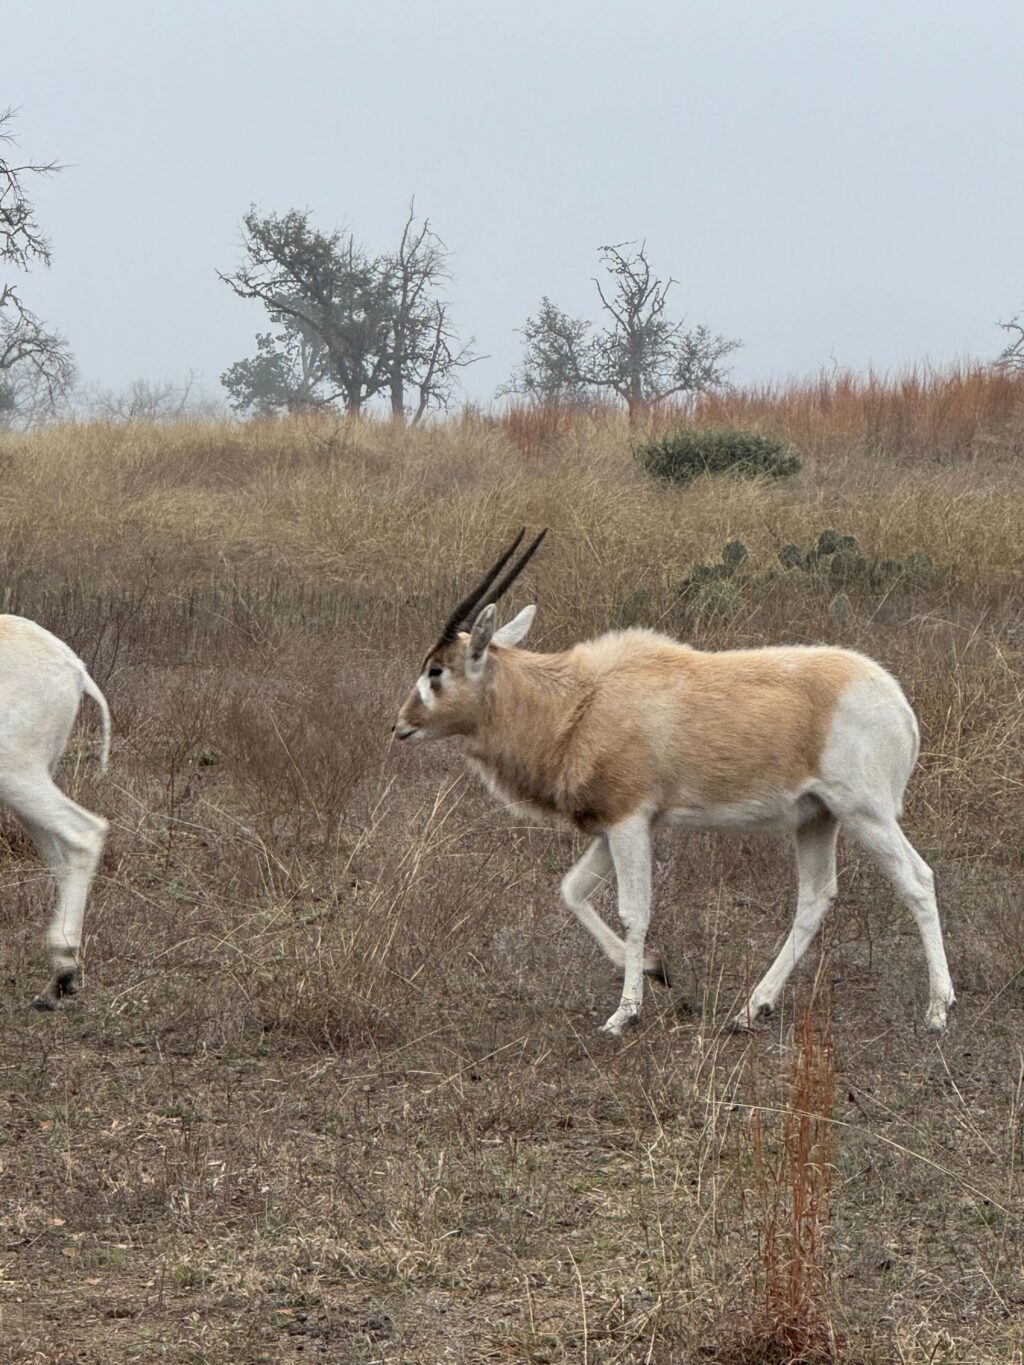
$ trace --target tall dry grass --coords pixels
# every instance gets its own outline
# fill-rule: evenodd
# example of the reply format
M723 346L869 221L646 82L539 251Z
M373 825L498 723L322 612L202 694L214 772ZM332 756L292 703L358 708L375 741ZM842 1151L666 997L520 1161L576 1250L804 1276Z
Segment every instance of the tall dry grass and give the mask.
M658 434L679 423L696 427L723 426L765 430L790 440L813 462L827 460L833 481L852 459L862 470L864 460L896 464L949 466L991 474L1000 467L1012 466L1024 452L1020 375L987 367L963 365L939 371L916 367L894 374L824 372L812 379L764 384L698 394L685 402L672 401L655 406L632 435ZM568 405L511 403L500 417L506 434L525 455L543 455L573 435L600 439L600 434L615 431L624 445L630 435L625 413L617 407L599 404L581 410Z
M786 641L833 641L865 650L895 670L924 722L926 776L913 787L914 814L926 843L955 859L987 851L989 867L1016 866L1021 810L1021 570L1024 565L1024 495L1014 462L1024 401L1020 377L954 372L948 376L834 381L700 399L691 420L768 423L814 456L803 475L781 487L711 478L681 492L654 485L637 466L623 419L603 411L558 417L541 448L523 410L466 417L414 431L324 417L251 424L80 425L4 439L2 606L43 621L80 651L115 703L121 771L141 788L129 827L146 829L169 869L180 858L184 880L196 879L196 844L214 843L231 904L280 895L357 912L351 940L332 931L316 949L318 980L352 976L351 963L397 952L403 935L366 928L430 898L432 858L450 881L453 924L474 916L471 866L463 898L446 858L450 830L496 829L501 818L452 776L456 815L421 856L409 852L424 834L439 778L456 771L444 750L399 760L389 745L390 721L428 637L463 583L517 524L551 526L544 554L521 589L540 601L536 644L553 649L610 627L645 623L709 648ZM855 535L865 554L887 561L926 551L935 572L835 587L826 577L782 570L776 552L788 541L810 546L826 526ZM437 950L428 939L392 970L368 974L362 1006L332 1004L317 1025L335 1037L348 1008L366 1023ZM751 552L739 576L704 592L686 588L690 568L738 537ZM275 1021L291 1017L279 991L258 973L253 989ZM927 444L948 418L946 446ZM130 840L122 854L130 867L140 856ZM302 986L304 1019L316 993Z
M652 994L646 1027L617 1051L592 1036L618 985L558 909L557 884L577 848L570 834L513 825L472 783L449 748L398 749L389 738L395 711L454 596L520 523L552 530L509 608L538 601L537 646L554 649L611 626L650 624L706 647L821 640L860 647L895 670L922 718L923 761L910 789L907 828L936 871L960 1013L941 1052L917 1037L926 978L914 927L856 853L843 854L840 909L829 925L838 1174L827 1194L841 1332L865 1360L1019 1359L1019 1115L1024 793L1022 381L969 372L890 381L845 379L709 398L671 420L757 425L791 439L807 457L802 475L780 486L707 479L679 492L650 483L631 454L634 435L614 413L475 412L416 431L325 417L246 425L72 426L0 439L0 606L39 619L78 649L112 701L115 741L110 777L97 781L88 731L76 735L61 780L114 826L86 922L87 989L80 1008L26 1027L19 1006L40 983L46 887L27 842L4 826L5 1118L20 1128L8 1214L23 1243L3 1269L28 1311L7 1300L1 1359L46 1359L48 1313L86 1358L270 1359L280 1343L322 1341L341 1360L440 1360L454 1339L464 1360L729 1360L732 1309L758 1306L744 1198L752 1166L743 1113L746 1046L720 1033L789 925L793 877L786 848L695 835L661 848L654 931L675 969L676 991ZM847 582L778 564L781 545L809 546L831 526L880 562L926 553L930 568ZM766 1102L787 1106L793 1006L809 989L801 972L759 1057ZM739 538L750 556L729 582L692 586L691 570ZM816 1162L796 1128L794 1166L809 1179ZM68 1310L99 1295L94 1319Z
M810 1004L801 1009L794 1028L794 1051L788 1101L780 1116L755 1103L750 1109L749 1136L754 1177L754 1224L758 1233L760 1310L743 1312L738 1349L748 1360L824 1365L843 1358L845 1343L835 1324L832 1308L832 1256L829 1240L837 1138L834 1122L836 1067L831 1031L831 1008L826 996L817 1015ZM770 1126L781 1129L777 1136L768 1132Z

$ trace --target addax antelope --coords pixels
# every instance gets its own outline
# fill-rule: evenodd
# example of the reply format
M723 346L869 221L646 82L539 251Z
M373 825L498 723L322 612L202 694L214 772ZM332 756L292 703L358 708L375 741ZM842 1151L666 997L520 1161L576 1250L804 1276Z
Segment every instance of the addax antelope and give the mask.
M77 655L57 637L30 620L15 615L0 615L0 800L18 816L57 883L58 901L47 936L53 976L45 990L32 1002L39 1009L53 1009L60 998L80 989L80 951L84 910L89 888L104 845L108 822L76 804L54 784L53 775L66 746L83 693L95 700L102 721L101 770L106 767L110 742L110 716L106 700Z
M662 825L727 832L782 831L793 837L798 870L797 914L780 952L734 1022L746 1029L771 1012L836 893L836 842L840 828L866 849L912 912L922 937L929 970L928 1027L942 1032L954 1001L930 869L899 828L904 790L918 757L919 737L915 716L895 678L868 657L835 647L783 647L704 653L646 629L618 630L559 653L534 653L519 647L535 619L532 604L496 630L494 604L516 579L543 539L543 531L499 579L522 540L523 531L484 578L453 610L399 714L395 732L403 741L462 737L466 757L498 798L562 818L594 839L561 884L565 902L625 976L620 1004L602 1028L616 1036L641 1010L644 975L666 979L659 958L645 949L651 899L653 834ZM589 902L614 868L624 940L611 931Z

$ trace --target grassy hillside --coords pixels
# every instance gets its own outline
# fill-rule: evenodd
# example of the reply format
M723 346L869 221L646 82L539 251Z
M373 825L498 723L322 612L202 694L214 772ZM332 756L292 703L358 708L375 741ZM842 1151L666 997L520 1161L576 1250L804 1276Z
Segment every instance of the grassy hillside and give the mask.
M113 827L86 921L87 993L52 1018L24 1009L47 975L41 940L50 891L24 835L4 824L2 1174L5 1251L0 1267L0 1361L613 1362L786 1359L750 1342L771 1325L776 1224L817 1169L813 1302L819 1358L919 1362L1024 1361L1024 1230L1020 1166L1024 1079L1024 383L967 371L886 382L845 379L706 400L690 420L750 427L792 440L806 460L801 475L775 485L710 479L673 492L641 474L620 416L525 410L463 416L416 432L325 418L260 425L72 426L0 440L0 590L3 609L35 617L77 648L110 699L116 729L110 774L96 776L91 729L77 731L60 780ZM536 647L555 648L616 625L650 624L705 647L826 640L867 651L898 674L922 719L923 752L904 823L935 871L959 1005L945 1041L924 1034L925 966L914 924L855 851L842 854L839 905L767 1033L749 1042L723 1030L790 924L795 887L788 849L772 843L687 835L660 844L653 935L675 971L673 991L651 991L642 1027L622 1045L596 1035L620 984L558 902L558 881L579 847L571 832L517 826L476 787L451 746L400 748L389 739L394 714L453 598L520 523L552 532L507 609L537 600ZM792 1123L812 1097L822 1134L797 1171ZM857 538L856 560L806 557L827 528ZM732 575L694 574L737 539L749 553ZM793 1026L811 996L815 1030L831 1015L832 1053ZM808 1049L835 1069L815 1089L798 1068ZM790 543L806 558L787 570L777 556Z

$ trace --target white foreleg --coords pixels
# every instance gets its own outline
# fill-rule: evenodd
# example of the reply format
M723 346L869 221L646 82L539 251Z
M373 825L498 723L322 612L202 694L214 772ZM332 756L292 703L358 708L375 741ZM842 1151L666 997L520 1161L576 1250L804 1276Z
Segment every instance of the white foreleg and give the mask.
M625 943L609 927L590 903L590 898L608 884L614 866L606 839L602 837L593 841L583 855L566 874L561 885L562 895L568 907L596 941L607 958L621 971L625 966ZM647 976L668 985L668 979L660 955L655 951L645 948L644 971Z
M625 944L606 924L590 904L590 897L607 883L613 864L606 840L602 837L594 840L583 855L564 876L561 885L562 896L571 911L594 938L608 959L622 970L624 966Z
M619 914L625 928L623 991L619 1007L605 1023L602 1030L617 1036L625 1026L637 1018L642 1003L643 989L645 939L650 917L652 869L652 847L650 822L646 815L637 814L608 830L607 840L617 877Z

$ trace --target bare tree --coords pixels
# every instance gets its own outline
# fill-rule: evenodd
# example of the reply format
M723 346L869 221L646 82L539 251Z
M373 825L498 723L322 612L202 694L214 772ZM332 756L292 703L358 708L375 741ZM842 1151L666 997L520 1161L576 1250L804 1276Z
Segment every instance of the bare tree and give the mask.
M431 405L447 407L457 370L479 359L472 351L472 343L461 345L449 322L449 306L435 292L450 281L449 254L442 240L432 229L428 218L416 223L414 202L411 202L397 252L383 258L381 271L392 298L389 387L392 416L402 422L407 416L407 390L412 389L416 396L412 409L412 425L417 424Z
M446 405L459 368L478 358L460 344L450 322L448 305L437 292L449 278L447 249L426 220L418 224L411 205L397 251L372 258L348 231L322 232L312 226L309 211L262 215L253 207L244 219L244 262L236 272L219 276L241 297L260 300L278 331L257 335L257 356L236 363L221 377L237 411L268 412L341 403L349 413L359 413L373 398L386 398L396 419L419 421L430 406Z
M56 333L48 331L37 316L26 306L14 284L5 281L0 286L0 375L8 411L14 411L20 395L31 394L33 413L55 408L72 384L75 371L66 341ZM34 208L25 191L25 180L32 175L47 176L61 169L55 161L15 163L2 150L17 145L12 126L17 111L9 108L0 111L0 260L23 272L35 265L50 266L51 246L36 221Z
M1013 372L1024 372L1024 313L1019 313L1007 322L999 324L1010 336L1011 340L998 357L996 363L999 368Z
M0 371L0 429L27 429L71 412L70 392L54 393L45 376L41 377L33 366L17 363L5 371Z
M196 375L190 371L181 383L136 378L123 391L94 387L84 393L82 405L87 416L94 420L117 423L167 423L201 417L212 418L223 412L216 404L196 393Z
M594 280L607 322L603 329L592 335L590 323L563 313L545 297L538 314L525 324L526 355L508 390L545 396L574 398L610 391L625 401L632 422L644 416L652 406L674 394L696 392L724 384L727 372L722 361L741 343L714 334L703 324L687 331L682 321L672 323L666 315L667 296L674 281L656 276L646 256L646 244L623 243L601 247L601 259L611 280Z

